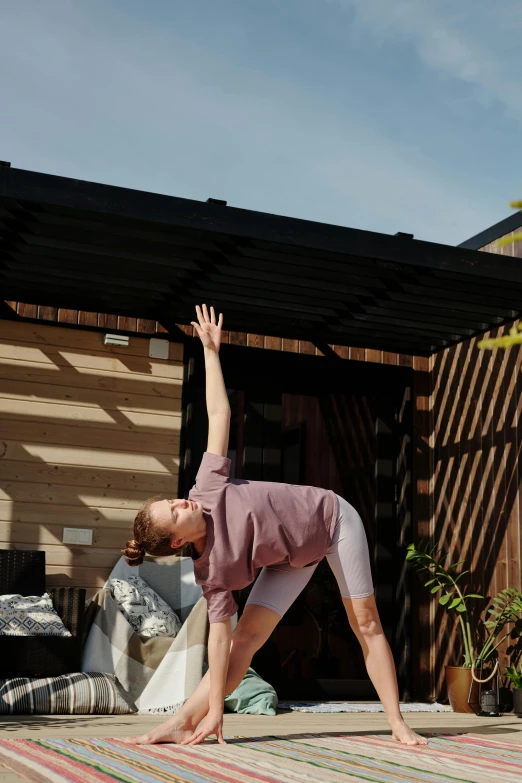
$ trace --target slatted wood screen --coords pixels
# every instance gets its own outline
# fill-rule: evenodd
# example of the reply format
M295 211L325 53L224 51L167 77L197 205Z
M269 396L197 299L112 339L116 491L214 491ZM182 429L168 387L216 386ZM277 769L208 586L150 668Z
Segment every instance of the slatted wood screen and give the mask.
M504 587L522 588L521 495L522 467L519 460L522 447L520 412L522 405L521 349L485 351L478 350L476 337L431 357L430 370L432 387L423 427L427 448L416 456L418 468L424 472L417 486L416 528L419 536L429 536L452 554L452 562L464 559L473 572L470 591L492 597ZM439 607L437 599L429 599L428 590L419 588L416 633L419 668L417 680L419 697L441 698L445 694L444 665L462 662L462 644L456 617ZM501 246L495 242L483 248L484 251L522 257L522 242ZM505 643L501 648L500 662L502 667L509 662ZM491 336L501 335L510 328L510 324L495 331Z
M131 336L128 347L103 346L103 333L47 325L0 320L0 548L45 549L48 584L84 586L92 594L105 580L130 534L135 513L147 496L165 492L177 495L183 369L181 344L170 343L170 360L149 359L149 340ZM61 540L64 526L93 529L93 546L64 545Z

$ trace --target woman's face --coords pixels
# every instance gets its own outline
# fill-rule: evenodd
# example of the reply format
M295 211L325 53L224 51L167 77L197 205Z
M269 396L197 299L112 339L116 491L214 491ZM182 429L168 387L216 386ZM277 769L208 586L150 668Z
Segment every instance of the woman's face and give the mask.
M206 531L206 524L203 516L201 503L185 499L169 499L154 502L150 507L150 512L153 520L163 533L171 538L171 547L177 548L188 542L192 542L202 538Z

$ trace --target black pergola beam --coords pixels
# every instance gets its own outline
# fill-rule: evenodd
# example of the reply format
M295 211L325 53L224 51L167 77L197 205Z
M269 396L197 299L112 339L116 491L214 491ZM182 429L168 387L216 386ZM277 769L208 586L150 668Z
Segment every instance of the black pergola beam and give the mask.
M104 312L185 324L192 320L194 303L204 301L226 311L228 329L318 342L426 355L518 317L522 300L522 267L512 258L340 227L12 169L0 169L0 280L5 298L63 308Z
M502 256L502 264L497 264L495 255L467 249L354 229L208 203L71 179L13 168L0 167L0 197L48 205L55 205L85 212L150 222L167 226L195 229L298 247L304 246L312 250L369 257L393 263L438 269L442 271L465 271L472 276L482 276L522 283L522 266L515 260Z

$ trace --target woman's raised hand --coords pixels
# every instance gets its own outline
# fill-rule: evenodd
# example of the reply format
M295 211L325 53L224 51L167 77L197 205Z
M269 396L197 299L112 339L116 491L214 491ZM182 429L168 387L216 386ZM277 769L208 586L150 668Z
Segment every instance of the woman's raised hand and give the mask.
M199 323L191 322L200 338L202 343L205 348L209 348L217 353L219 350L221 338L221 331L223 320L223 315L219 314L219 320L216 322L215 312L213 307L210 308L210 317L205 303L201 307L196 305L196 312Z

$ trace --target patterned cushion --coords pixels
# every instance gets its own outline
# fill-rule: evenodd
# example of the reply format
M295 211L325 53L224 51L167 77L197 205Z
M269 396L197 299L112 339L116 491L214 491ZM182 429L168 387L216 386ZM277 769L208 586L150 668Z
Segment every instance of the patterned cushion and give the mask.
M181 627L181 621L174 611L141 577L128 575L125 579L109 579L107 585L116 603L134 630L140 637L145 638L164 636L175 638Z
M53 606L51 597L46 593L42 596L25 596L14 594L0 595L0 635L19 636L59 636L68 637L72 635L63 623Z
M0 714L127 714L138 710L114 676L91 671L90 673L76 673L54 677L27 678L22 677L0 680Z

